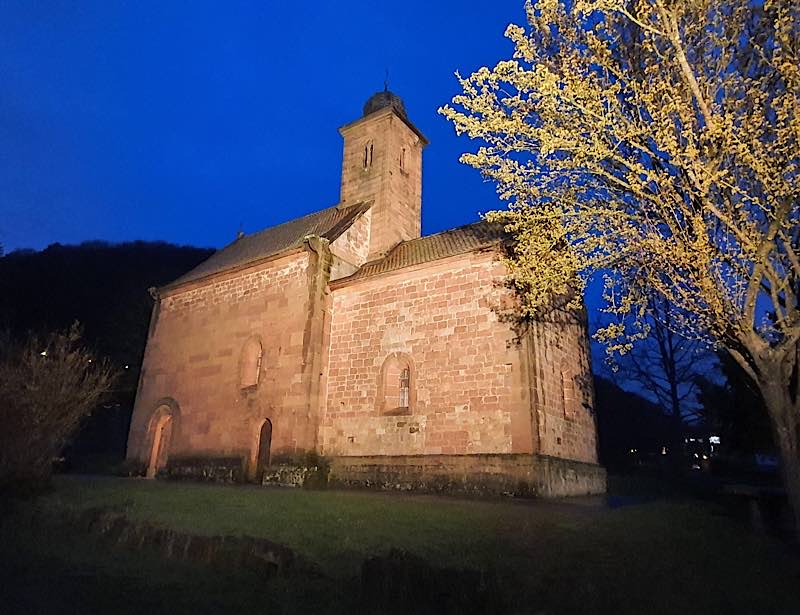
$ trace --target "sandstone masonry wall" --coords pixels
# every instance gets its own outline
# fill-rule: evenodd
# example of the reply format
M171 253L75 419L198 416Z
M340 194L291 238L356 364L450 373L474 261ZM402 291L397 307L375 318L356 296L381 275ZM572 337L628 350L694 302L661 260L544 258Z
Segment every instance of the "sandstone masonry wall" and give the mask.
M363 214L352 224L348 230L330 244L330 249L332 254L352 265L360 266L366 262L368 253L372 220L372 210L370 209Z
M128 458L146 462L153 442L150 423L154 412L167 400L174 405L179 413L170 444L170 456L241 456L251 459L257 445L258 430L265 417L273 421L272 450L276 452L315 447L307 434L316 432L316 417L308 417L306 385L303 381L304 337L309 314L311 257L308 252L302 251L242 271L225 274L201 284L166 292L156 310L145 355L129 440ZM263 349L258 386L246 389L240 387L241 354L246 342L254 337L260 340Z
M339 287L333 284L327 378L327 402L319 439L324 455L418 455L533 452L532 424L528 382L520 347L513 343L513 334L507 325L499 322L493 310L504 292L495 285L502 268L492 252L462 255ZM381 412L379 394L382 366L390 355L407 356L411 363L412 402L407 414L388 416Z
M574 318L568 318L561 314L555 314L550 322L540 322L532 327L528 340L534 377L532 381L540 441L540 452L545 455L597 464L596 422L594 412L594 395L588 343L585 326Z

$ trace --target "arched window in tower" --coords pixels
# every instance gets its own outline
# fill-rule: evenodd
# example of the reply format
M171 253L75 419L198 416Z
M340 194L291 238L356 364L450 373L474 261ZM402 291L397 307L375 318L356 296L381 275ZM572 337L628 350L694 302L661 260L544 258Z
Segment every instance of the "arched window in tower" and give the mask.
M412 365L409 357L401 353L392 353L384 362L381 371L378 389L378 409L381 414L391 415L411 414L415 400L415 396Z
M402 148L400 153L399 160L399 166L401 170L405 170L405 161L406 149Z
M242 389L257 386L259 379L261 369L262 355L262 347L260 341L256 338L250 338L245 344L242 353L241 361L240 384Z
M372 166L374 146L371 140L366 143L364 148L363 167L366 170Z

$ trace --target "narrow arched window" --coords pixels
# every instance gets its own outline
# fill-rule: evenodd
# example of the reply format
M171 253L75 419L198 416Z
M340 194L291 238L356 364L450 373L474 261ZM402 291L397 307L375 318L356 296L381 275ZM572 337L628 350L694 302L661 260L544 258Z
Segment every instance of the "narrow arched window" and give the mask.
M261 369L262 353L262 347L260 341L255 338L251 338L246 342L242 352L240 379L240 385L242 389L256 386L258 383Z
M402 148L400 153L399 162L399 166L401 170L405 170L405 161L406 149Z
M368 141L364 148L363 167L365 170L370 168L372 166L374 146L372 141Z
M378 394L377 405L380 412L387 415L410 414L413 409L415 398L412 366L410 360L406 355L399 353L392 353L384 362L381 371L378 387Z

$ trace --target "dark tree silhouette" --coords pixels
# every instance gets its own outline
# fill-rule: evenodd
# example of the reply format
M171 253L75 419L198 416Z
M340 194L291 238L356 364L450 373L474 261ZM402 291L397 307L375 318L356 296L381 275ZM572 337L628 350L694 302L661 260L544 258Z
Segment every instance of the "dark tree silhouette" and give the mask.
M776 453L776 448L768 414L761 395L735 361L722 351L719 355L719 365L724 378L721 382L715 382L700 376L697 382L697 398L703 414L703 419L708 428L720 436L723 448L729 455L749 455L760 452Z
M600 462L612 472L627 471L638 465L657 462L661 457L662 449L669 444L671 419L663 411L661 407L639 395L625 390L610 380L600 377L595 377L595 407L597 418Z
M634 346L630 352L615 359L617 370L611 374L611 378L623 387L644 392L659 405L670 418L669 426L665 434L669 457L674 468L682 467L684 434L686 426L702 420L703 416L696 397L698 383L703 379L709 382L719 379L716 356L710 348L701 341L686 338L677 333L673 322L673 309L667 301L653 296L649 304L650 314L647 321L650 331L649 337Z

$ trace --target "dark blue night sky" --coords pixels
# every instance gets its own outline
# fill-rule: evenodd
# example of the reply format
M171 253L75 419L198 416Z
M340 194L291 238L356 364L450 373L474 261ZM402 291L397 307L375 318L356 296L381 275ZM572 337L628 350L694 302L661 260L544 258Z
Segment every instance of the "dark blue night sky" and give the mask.
M509 56L513 46L501 35L508 23L524 21L523 0L498 0L488 3L411 1L386 3L350 1L329 2L63 1L5 0L0 7L0 239L6 250L96 239L115 241L142 239L218 247L231 241L240 226L248 233L338 202L341 144L337 127L359 117L364 100L382 87L387 67L391 89L403 97L410 117L431 141L424 158L423 232L428 233L470 222L499 203L492 187L456 159L474 144L456 136L451 126L435 112L459 90L453 71L469 72Z

